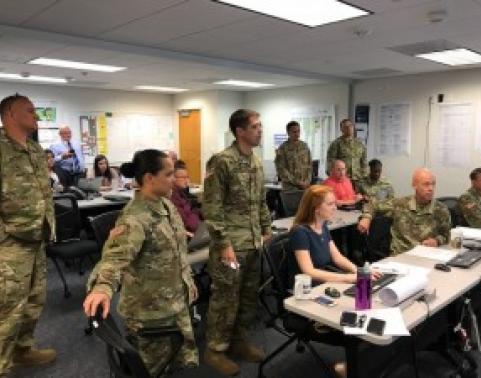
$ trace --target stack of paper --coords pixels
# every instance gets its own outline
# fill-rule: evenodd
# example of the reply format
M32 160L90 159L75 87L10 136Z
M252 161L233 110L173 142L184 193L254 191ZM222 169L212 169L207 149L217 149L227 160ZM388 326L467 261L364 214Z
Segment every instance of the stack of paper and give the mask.
M439 248L429 247L419 245L405 253L412 256L413 256L431 259L436 260L443 262L447 262L456 256L457 252L451 250Z

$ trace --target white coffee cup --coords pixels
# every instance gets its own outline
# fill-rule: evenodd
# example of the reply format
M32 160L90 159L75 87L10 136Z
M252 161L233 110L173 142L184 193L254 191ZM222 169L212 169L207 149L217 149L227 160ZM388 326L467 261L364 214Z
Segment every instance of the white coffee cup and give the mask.
M298 274L295 276L294 291L294 295L296 299L305 299L310 293L311 292L312 280L310 276L306 274Z

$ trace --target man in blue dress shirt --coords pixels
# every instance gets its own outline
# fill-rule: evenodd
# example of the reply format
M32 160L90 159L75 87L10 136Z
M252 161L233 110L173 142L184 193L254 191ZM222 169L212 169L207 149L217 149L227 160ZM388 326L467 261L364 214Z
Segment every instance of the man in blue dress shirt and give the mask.
M62 184L66 187L77 184L79 178L84 172L85 167L84 160L80 144L71 140L72 132L68 126L64 126L59 129L59 134L61 139L60 143L54 144L50 147L55 157L57 173Z

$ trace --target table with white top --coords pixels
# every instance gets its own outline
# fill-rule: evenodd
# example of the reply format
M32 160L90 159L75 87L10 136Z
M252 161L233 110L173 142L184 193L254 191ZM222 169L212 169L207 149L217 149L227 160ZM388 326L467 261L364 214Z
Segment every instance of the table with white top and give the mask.
M281 191L282 189L282 185L279 183L265 183L264 186L266 190L272 190Z
M123 190L125 191L111 190L113 191L101 192L101 196L96 197L92 199L79 200L77 201L78 207L81 210L92 208L104 207L121 206L126 204L129 200L133 198L135 190ZM105 195L113 195L125 197L125 201L115 201L107 199L103 197Z
M436 297L428 303L417 301L407 303L406 307L401 306L404 321L411 334L416 334L415 338L418 350L446 332L448 321L448 307L464 294L481 283L481 264L479 263L468 269L464 269L452 267L450 273L432 269L437 261L405 254L405 253L394 257L390 257L384 260L398 262L431 269L428 277L429 281L426 293L436 289ZM381 372L397 357L404 357L409 361L412 357L413 336L407 337L379 336L371 334L361 336L346 336L346 359L348 370L348 378L363 378L380 376ZM337 330L343 330L339 323L342 311L354 311L354 298L342 294L340 298L335 300L336 306L328 307L318 304L311 300L297 300L293 297L287 298L284 303L287 310L326 325ZM342 283L326 283L313 288L315 294L324 295L324 290L328 286L337 288L341 293L351 285ZM378 297L379 292L373 295L373 308L384 308Z
M328 222L328 227L330 231L350 226L357 224L360 216L361 212L357 210L348 211L342 210L337 210L332 220ZM272 224L275 228L282 229L290 229L292 226L295 217L290 217L274 220Z

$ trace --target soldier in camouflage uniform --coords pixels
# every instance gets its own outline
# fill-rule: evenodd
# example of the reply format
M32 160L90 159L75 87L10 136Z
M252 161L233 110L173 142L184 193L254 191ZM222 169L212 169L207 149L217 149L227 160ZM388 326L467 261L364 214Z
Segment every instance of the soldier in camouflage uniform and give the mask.
M300 125L297 121L292 121L287 124L286 129L288 136L288 140L281 144L277 151L275 161L277 174L281 181L283 190L303 190L310 186L312 175L312 162L309 148L305 142L299 140L300 134Z
M259 120L259 114L250 110L240 109L231 115L229 125L237 140L231 146L216 155L213 161L211 174L204 181L203 213L212 239L208 269L212 279L211 296L207 316L205 362L225 375L235 375L240 371L239 366L224 353L228 350L246 360L256 362L263 360L265 356L262 350L247 341L246 330L253 320L256 312L257 292L260 276L260 250L263 240L270 235L270 216L265 200L264 177L261 162L252 150L261 141L261 124Z
M172 347L170 338L150 338L139 336L140 329L167 326L178 326L184 337L184 342L176 361L185 366L198 365L198 356L188 306L197 298L197 292L186 257L187 250L186 235L182 220L171 202L163 197L169 193L172 188L173 178L173 163L165 153L155 150L145 150L135 154L133 163L126 163L121 168L122 174L127 177L134 176L140 187L134 198L123 210L116 223L116 227L103 248L102 258L90 275L87 287L89 293L84 303L84 309L87 315L91 316L95 314L99 303L103 308L103 316L107 315L113 293L121 286L118 312L123 318L131 342L136 348L153 377L166 362Z
M409 250L419 244L431 247L436 247L448 243L451 224L449 209L444 204L434 199L435 177L431 172L425 169L417 169L413 175L412 184L415 190L415 195L381 201L372 201L365 206L358 228L361 233L368 232L371 219L377 213L381 213L393 219L391 230L392 239L391 244L391 254L395 255Z
M348 176L351 180L356 191L358 183L367 173L367 159L366 148L363 144L360 139L354 137L354 124L348 119L343 119L340 124L342 135L330 144L327 154L327 162L326 167L331 167L334 160L341 160L345 162Z
M369 175L359 181L358 185L358 189L360 193L364 196L366 200L374 199L378 200L390 199L394 198L394 190L392 186L388 181L381 177L382 169L382 163L377 159L372 159L369 163L370 172Z
M460 196L458 202L458 210L463 219L470 227L477 228L481 228L481 168L476 168L471 172L470 177L472 185L470 189Z
M40 145L28 138L37 128L37 117L34 106L28 98L20 95L14 95L3 99L0 104L0 114L4 129L0 133L0 376L7 373L12 365L32 365L48 363L56 359L56 352L52 349L33 349L34 340L33 333L44 304L46 296L46 265L45 242L54 238L54 211L48 171L44 152Z

